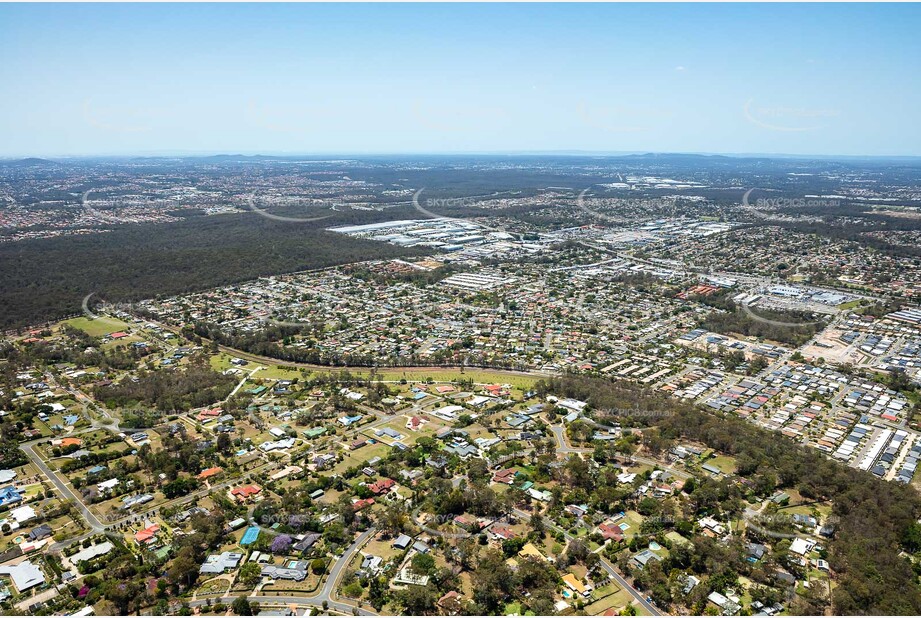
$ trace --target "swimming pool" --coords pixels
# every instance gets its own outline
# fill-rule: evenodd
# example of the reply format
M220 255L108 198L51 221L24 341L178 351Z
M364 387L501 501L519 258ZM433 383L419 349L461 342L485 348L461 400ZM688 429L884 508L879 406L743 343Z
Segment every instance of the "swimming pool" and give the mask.
M245 532L240 542L240 545L247 545L251 544L256 541L258 537L260 532L259 528L255 526L250 526Z

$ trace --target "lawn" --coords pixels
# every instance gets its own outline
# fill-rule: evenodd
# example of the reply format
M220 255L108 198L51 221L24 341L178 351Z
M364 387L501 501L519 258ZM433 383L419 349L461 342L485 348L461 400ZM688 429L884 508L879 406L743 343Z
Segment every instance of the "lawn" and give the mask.
M298 582L287 580L279 580L272 584L264 585L261 590L261 594L270 595L276 594L283 596L290 592L305 593L312 592L318 588L323 576L319 576L310 570L307 577L303 581Z
M127 323L117 319L108 317L101 317L94 319L85 317L71 319L64 322L74 328L81 330L94 337L104 336L116 331L128 329L131 326Z
M630 526L624 532L625 537L628 539L634 536L639 535L643 519L642 515L634 511L630 510L626 512L625 517L617 522L618 525L626 523Z
M787 506L778 509L778 513L781 513L792 516L793 514L812 515L814 511L818 511L820 517L828 516L831 512L832 506L830 502L823 502L807 501L797 504L793 504L791 499L791 504Z
M214 578L206 581L200 585L196 593L199 595L208 595L223 594L231 583L226 578L220 577L218 578Z
M345 458L332 469L332 474L341 474L347 469L352 466L356 466L377 456L383 458L390 451L391 447L382 443L378 443L374 445L362 447L354 451L349 451Z
M688 545L692 543L676 531L670 531L665 535L674 545Z
M736 462L734 458L728 456L720 455L710 459L705 462L721 470L725 474L734 474L736 471Z
M287 369L282 366L274 365L259 365L263 368L254 374L254 378L278 380L290 380L303 378L302 374L297 369ZM243 366L243 371L251 371L254 367L252 363L244 368Z
M450 383L457 380L471 380L477 384L508 384L522 391L529 390L539 378L496 370L478 369L467 369L462 372L458 369L440 368L424 369L379 368L377 373L381 380L398 382L403 379L409 382L425 382L430 379L435 383ZM366 377L370 374L368 370L354 368L350 370L353 375ZM326 370L316 370L317 374Z
M385 539L381 540L376 538L369 541L362 550L363 553L380 557L385 561L390 559L403 553L403 551L392 547L393 539Z
M594 616L602 614L609 609L614 608L620 610L635 600L629 593L612 582L594 591L591 598L596 600L585 606L584 610L586 615ZM633 604L637 610L637 615L648 615L638 603Z
M450 383L456 380L470 380L478 384L509 384L522 392L531 389L538 378L499 370L477 369L468 369L464 370L443 368L421 368L408 370L399 368L378 368L377 374L381 380L397 382L404 380L408 382L425 382L430 379L437 383ZM274 364L268 363L261 363L265 368L256 374L261 377L288 379L301 376L299 369L292 370L284 369L287 365L283 363ZM224 353L212 356L211 363L212 367L218 370L228 369L232 357ZM350 368L351 375L367 378L371 370L362 368ZM332 372L337 373L344 368L326 369L318 368L310 370L310 375L315 375ZM251 370L256 364L252 361L242 370ZM118 326L102 333L103 335L123 327ZM78 318L74 320L90 321L83 318Z

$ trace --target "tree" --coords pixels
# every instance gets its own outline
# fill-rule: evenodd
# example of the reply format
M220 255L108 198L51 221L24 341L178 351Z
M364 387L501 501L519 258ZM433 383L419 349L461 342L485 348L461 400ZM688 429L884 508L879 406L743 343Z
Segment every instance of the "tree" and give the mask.
M252 615L252 607L246 596L240 596L234 600L231 607L234 613L239 616L248 616Z
M473 482L482 482L489 478L490 474L486 462L480 458L474 458L469 461L467 476Z
M432 612L435 608L436 599L434 589L427 586L408 585L404 590L399 591L396 595L398 603L405 608L405 615L424 615Z
M402 532L407 521L407 515L401 504L396 502L391 502L378 517L378 525L387 535L396 536Z
M286 534L280 534L273 539L271 546L272 553L279 554L287 553L292 544L292 537Z
M171 566L168 572L168 577L173 584L185 587L189 587L197 580L199 573L199 566L197 561L195 560L194 551L191 547L183 547L172 561Z
M909 552L914 553L921 551L921 523L913 522L907 528L903 536L902 543Z
M255 586L261 579L261 568L256 562L246 562L241 568L239 574L240 581L249 586Z
M343 586L343 594L348 597L355 599L359 599L362 595L363 589L360 583L356 580Z
M435 569L435 561L433 557L426 553L418 553L413 556L411 562L412 570L419 575L432 575Z
M510 568L505 561L504 555L493 550L488 550L482 554L472 577L475 602L481 605L490 613L496 613L508 598L515 584L515 578Z
M530 517L529 524L532 529L539 537L543 537L546 531L544 520L542 515L538 512L534 512Z

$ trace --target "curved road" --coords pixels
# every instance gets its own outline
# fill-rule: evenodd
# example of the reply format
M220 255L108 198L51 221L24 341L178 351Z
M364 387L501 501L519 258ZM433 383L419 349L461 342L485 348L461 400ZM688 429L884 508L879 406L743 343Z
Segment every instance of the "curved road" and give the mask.
M557 425L548 427L552 430L557 442L556 452L564 454L577 453L591 453L595 449L591 448L574 447L569 444L566 438L564 426ZM678 477L686 479L691 478L691 474L674 468L674 466L663 466L662 462L641 456L631 455L631 459L635 462L661 468ZM602 427L608 427L586 417L581 419L591 424Z
M142 513L129 514L119 519L113 519L104 524L62 478L58 473L50 468L45 461L34 449L34 445L48 440L48 438L42 438L19 445L27 456L55 486L64 498L73 503L94 533L105 533L107 529L112 529L141 515ZM225 482L203 488L157 506L158 509L168 506L173 506L186 503L209 494L210 492L222 489L234 483L234 481L225 481ZM249 471L249 474L257 473L278 465L277 464L267 462Z
M376 612L349 603L333 600L335 588L344 570L350 562L356 552L377 532L373 527L361 534L336 561L327 578L321 590L313 596L278 596L256 595L246 597L249 601L264 604L311 606L323 607L324 603L330 609L346 614L352 614L357 611L357 615L376 616ZM214 599L201 599L189 602L190 607L197 607L218 602L231 604L237 597L221 597Z
M271 365L301 367L317 371L335 371L339 370L360 371L368 371L372 369L385 370L402 370L406 372L441 370L445 371L468 370L483 370L498 374L504 374L512 376L525 376L550 377L556 374L538 370L521 370L473 365L439 366L392 366L388 365L364 366L354 366L324 365L284 360L260 355L233 348L222 344L217 344L218 349L222 352L249 361ZM149 317L142 318L148 323L155 324L166 330L181 336L181 329L174 326ZM201 337L202 341L211 342L207 337Z
M74 504L93 531L97 533L101 533L105 531L106 527L71 489L67 484L63 482L55 472L50 469L44 461L34 450L35 444L43 441L47 441L47 437L42 439L21 444L20 446L27 456L56 487L64 497Z
M602 555L598 554L602 568L624 589L652 616L658 616L662 615L654 606L650 604L642 594L631 586ZM577 539L565 530L545 518L545 523L548 527L562 533L567 540L572 541ZM531 514L516 508L513 511L515 515L524 520L530 519Z

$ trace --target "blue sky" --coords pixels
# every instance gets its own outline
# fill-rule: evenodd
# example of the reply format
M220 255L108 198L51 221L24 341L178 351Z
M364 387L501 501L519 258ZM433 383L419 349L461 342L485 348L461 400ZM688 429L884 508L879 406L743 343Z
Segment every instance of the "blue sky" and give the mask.
M356 153L558 151L650 151L870 155L921 155L921 5L595 5L354 5L285 4L281 5L3 5L0 11L0 156L172 153Z

